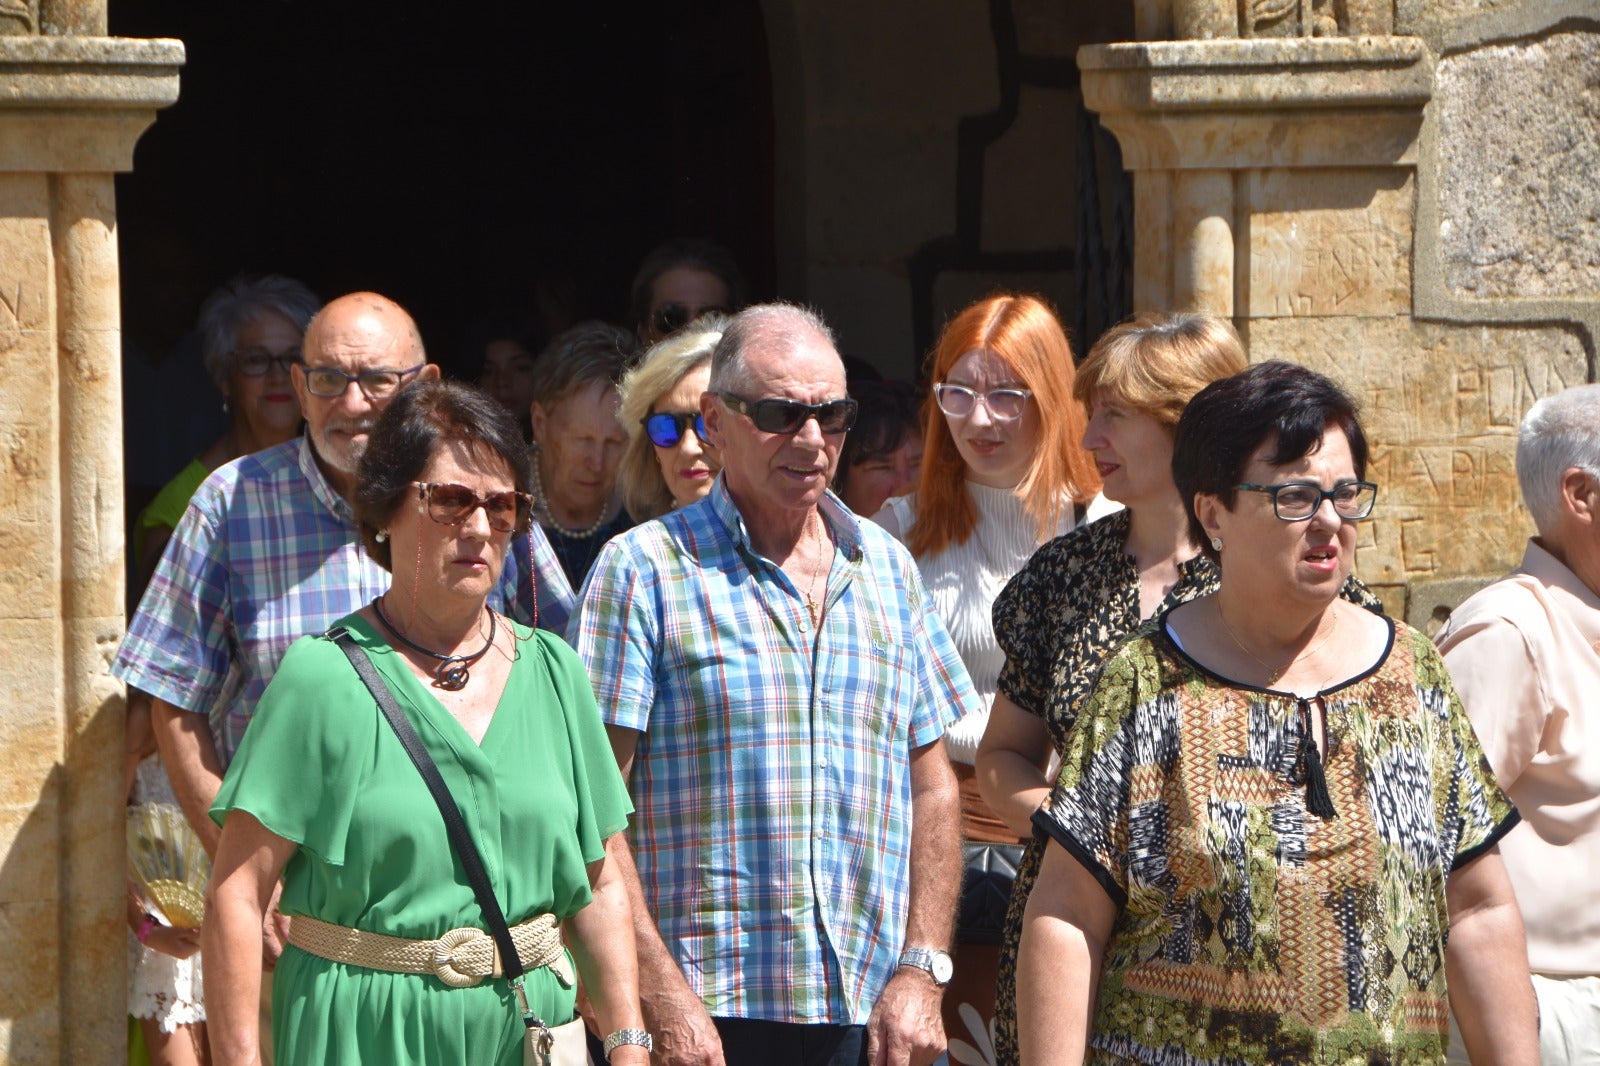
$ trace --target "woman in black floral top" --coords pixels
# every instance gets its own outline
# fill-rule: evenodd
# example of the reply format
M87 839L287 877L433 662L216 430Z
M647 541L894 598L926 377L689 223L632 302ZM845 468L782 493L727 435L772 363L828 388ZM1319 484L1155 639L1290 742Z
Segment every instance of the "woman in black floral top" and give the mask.
M1094 454L1106 495L1127 508L1044 545L997 599L993 614L996 638L1007 656L990 720L975 763L985 799L1019 835L1032 839L1014 884L1003 941L997 990L996 1061L1003 1065L1017 1062L1015 1023L1015 963L1024 906L1038 869L1042 843L1034 838L1030 817L1049 793L1051 758L1059 751L1077 709L1092 688L1102 661L1121 641L1159 611L1215 589L1217 570L1189 539L1185 509L1171 478L1172 432L1185 405L1205 384L1241 371L1247 363L1236 334L1227 321L1210 315L1144 315L1106 332L1078 370L1074 395L1092 411L1083 444Z
M1026 910L1017 967L1018 1044L1029 1065L1185 1062L1200 1066L1330 1063L1439 1064L1444 1058L1452 999L1473 1059L1510 1065L1536 1063L1535 1017L1520 921L1496 842L1518 819L1496 783L1438 657L1425 635L1346 602L1359 522L1371 514L1378 489L1365 480L1367 447L1350 398L1325 377L1289 363L1268 362L1212 384L1192 399L1174 435L1173 477L1188 511L1188 535L1218 567L1216 590L1174 606L1113 651L1067 732L1057 784L1031 821L1049 838Z

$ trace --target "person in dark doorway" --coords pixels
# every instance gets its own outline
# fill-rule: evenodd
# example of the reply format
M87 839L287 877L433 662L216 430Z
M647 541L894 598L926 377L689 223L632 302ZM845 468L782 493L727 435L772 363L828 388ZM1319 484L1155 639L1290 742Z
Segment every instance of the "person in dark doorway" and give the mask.
M860 417L844 443L831 490L858 516L875 517L888 499L915 490L925 449L918 411L921 401L914 386L901 381L866 381L851 384L851 395L860 405Z
M533 436L535 515L573 588L580 587L599 549L612 537L634 524L616 498L616 475L627 437L617 417L619 381L637 353L637 343L625 330L593 320L574 326L557 336L539 357L530 412Z
M642 344L653 345L708 312L731 314L743 308L748 297L744 277L730 250L705 239L685 239L666 243L651 250L643 259L631 286L629 320Z

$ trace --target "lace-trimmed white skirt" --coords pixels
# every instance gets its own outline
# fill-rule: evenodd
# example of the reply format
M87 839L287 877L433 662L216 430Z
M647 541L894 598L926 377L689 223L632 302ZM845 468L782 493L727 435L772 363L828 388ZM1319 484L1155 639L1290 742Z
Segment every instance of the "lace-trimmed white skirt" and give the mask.
M143 946L130 932L128 936L129 963L128 1010L134 1017L155 1019L163 1033L172 1033L176 1027L205 1021L201 959L198 952L188 959L180 960ZM137 767L133 799L137 802L177 803L167 776L157 756L151 755Z

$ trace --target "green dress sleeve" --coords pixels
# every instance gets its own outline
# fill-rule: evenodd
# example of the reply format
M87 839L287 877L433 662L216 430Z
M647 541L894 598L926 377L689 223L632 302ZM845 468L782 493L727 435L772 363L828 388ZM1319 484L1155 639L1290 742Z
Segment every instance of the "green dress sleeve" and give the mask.
M346 657L333 642L314 635L295 641L263 695L210 811L213 819L221 826L230 810L246 810L273 833L304 848L331 866L343 866L348 832L365 777L371 772L377 722L371 699Z
M558 702L564 710L573 763L573 774L578 800L577 832L580 850L586 864L602 858L606 839L625 829L633 807L610 746L583 663L572 648L561 639L541 630L535 636L551 677Z

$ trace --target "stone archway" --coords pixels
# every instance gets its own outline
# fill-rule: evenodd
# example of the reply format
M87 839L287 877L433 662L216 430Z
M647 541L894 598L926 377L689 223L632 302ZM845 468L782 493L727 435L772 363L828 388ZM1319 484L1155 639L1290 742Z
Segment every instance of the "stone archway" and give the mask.
M122 747L122 697L106 666L124 627L118 288L113 173L131 168L134 143L160 109L177 98L181 43L106 38L103 0L0 0L0 356L6 371L0 386L0 552L0 646L7 661L0 686L0 923L12 962L0 972L0 1062L125 1062L123 856L118 773Z

